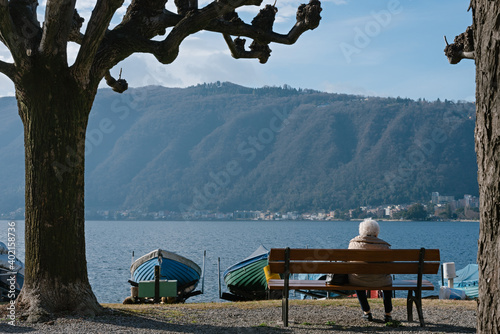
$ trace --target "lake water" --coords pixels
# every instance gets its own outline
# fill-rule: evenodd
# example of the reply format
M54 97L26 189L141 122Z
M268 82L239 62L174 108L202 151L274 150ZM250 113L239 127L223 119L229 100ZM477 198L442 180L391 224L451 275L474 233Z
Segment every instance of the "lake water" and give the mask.
M268 249L276 247L308 248L347 248L350 239L357 235L359 222L321 221L144 221L87 221L86 226L86 242L89 279L98 300L103 303L119 303L130 294L130 270L132 250L137 258L155 249L160 248L177 253L192 260L202 266L204 249L206 249L204 294L190 298L187 302L219 302L218 267L218 258L220 258L221 273L231 265L247 257L262 244ZM441 253L441 262L455 262L457 270L470 263L476 263L479 222L410 222L380 221L381 231L379 236L391 244L393 249L402 248L439 248ZM24 221L16 221L16 242L18 257L24 262ZM0 241L5 243L7 239L7 221L0 221ZM441 277L440 273L426 277L438 288ZM406 297L406 292L398 292L397 297ZM438 295L437 289L431 293ZM223 280L222 289L226 292Z

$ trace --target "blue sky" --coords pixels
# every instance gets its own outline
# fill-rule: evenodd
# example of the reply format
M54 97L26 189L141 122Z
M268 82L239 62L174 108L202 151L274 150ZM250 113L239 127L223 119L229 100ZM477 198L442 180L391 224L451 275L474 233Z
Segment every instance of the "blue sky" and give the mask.
M179 57L172 65L161 65L152 56L144 54L135 55L124 61L111 71L116 76L123 67L123 77L134 87L156 84L172 87L184 87L204 82L227 81L250 87L289 85L293 87L315 89L327 92L382 96L434 99L464 100L473 101L475 93L475 69L473 61L465 60L457 65L450 65L444 55L444 34L450 41L472 23L471 13L466 11L470 0L329 0L322 2L322 20L319 27L303 34L296 44L289 46L271 44L272 54L267 64L262 65L256 60L236 60L232 58L221 35L208 32L200 32L186 39L181 46ZM275 31L285 33L294 25L296 8L304 1L277 0L278 11ZM0 75L0 96L13 95L13 86L6 77ZM77 1L77 7L82 16L88 20L94 1ZM238 12L248 23L260 8L247 6ZM114 23L118 23L130 0L124 6L115 17ZM9 55L5 49L0 49L0 59L9 61ZM43 22L43 12L45 1L40 1L39 20ZM70 45L69 53L72 58L78 50L78 45ZM209 1L199 0L201 7ZM174 10L171 4L167 4L167 8ZM275 2L270 0L262 5Z

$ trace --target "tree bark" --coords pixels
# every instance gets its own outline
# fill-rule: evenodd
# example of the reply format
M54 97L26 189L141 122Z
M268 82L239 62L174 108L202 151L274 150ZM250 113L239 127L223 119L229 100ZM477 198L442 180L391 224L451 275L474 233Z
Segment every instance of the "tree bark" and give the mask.
M67 71L60 71L43 65L33 66L16 85L16 93L20 115L24 125L25 141L26 195L26 230L25 235L26 255L25 282L18 300L19 309L26 310L30 321L38 321L48 316L62 312L89 315L97 314L101 309L91 289L87 274L84 228L84 177L85 137L88 118L95 92L82 90Z
M500 5L498 1L480 0L475 0L472 4L473 11L475 55L476 63L476 104L477 116L475 133L481 213L480 218L480 230L478 246L479 286L478 323L477 329L479 333L499 333L500 327L500 202L500 95L499 87L500 71L500 18Z

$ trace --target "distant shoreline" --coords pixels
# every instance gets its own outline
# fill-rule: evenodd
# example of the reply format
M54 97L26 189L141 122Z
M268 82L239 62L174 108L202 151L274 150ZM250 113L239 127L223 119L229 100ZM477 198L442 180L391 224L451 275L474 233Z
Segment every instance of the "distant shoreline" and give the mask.
M246 219L138 219L98 219L93 218L84 220L88 222L93 221L102 222L111 221L109 222L124 221L185 221L210 222L217 221L236 222L240 221L257 222L273 221L296 222L329 222L333 221L340 222L359 222L364 219L349 219L351 220L333 219L324 220L316 219L317 220L309 219L300 219L295 220L285 219L266 220ZM388 221L386 222L434 222L438 223L443 222L475 222L480 223L479 220L452 219L448 220L415 220L393 219L378 219L374 218L380 222ZM0 218L0 221L24 221L24 218Z
M283 220L279 219L271 220L240 219L190 219L186 220L178 219L116 219L118 220L110 219L86 219L86 221L197 221L202 222L223 221L232 222L243 221L254 222L252 221L260 222L271 221L296 222L328 222L332 221L341 222L359 222L364 219L357 219L343 220L339 219L319 220L303 220L305 219L297 220ZM376 219L377 221L382 222L386 221L389 222L434 222L438 223L443 222L475 222L479 223L479 220L451 220L413 220L391 219Z

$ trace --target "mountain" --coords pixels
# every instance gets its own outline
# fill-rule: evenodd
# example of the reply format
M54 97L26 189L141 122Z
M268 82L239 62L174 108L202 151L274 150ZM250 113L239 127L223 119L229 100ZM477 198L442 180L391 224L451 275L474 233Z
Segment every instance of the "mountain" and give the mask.
M478 196L477 169L474 148L475 105L471 103L413 101L408 99L369 97L326 93L282 87L247 88L229 83L213 83L181 89L154 86L132 89L120 95L104 88L97 95L88 125L86 147L86 206L88 210L109 209L137 209L149 211L167 210L176 211L215 209L222 211L243 210L307 210L347 208L363 205L395 204L429 200L431 191L457 196L468 194ZM14 98L1 98L0 103L0 212L10 211L23 206L24 188L23 133Z

